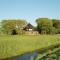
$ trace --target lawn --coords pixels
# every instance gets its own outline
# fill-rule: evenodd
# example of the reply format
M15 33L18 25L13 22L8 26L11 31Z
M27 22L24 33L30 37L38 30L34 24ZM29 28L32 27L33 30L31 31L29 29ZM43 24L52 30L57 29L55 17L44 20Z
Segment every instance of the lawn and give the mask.
M20 55L26 52L30 52L35 50L38 49L49 46L53 44L55 44L60 43L60 35L39 35L35 36L37 35L33 36L21 35L0 35L0 59L9 57L13 56Z

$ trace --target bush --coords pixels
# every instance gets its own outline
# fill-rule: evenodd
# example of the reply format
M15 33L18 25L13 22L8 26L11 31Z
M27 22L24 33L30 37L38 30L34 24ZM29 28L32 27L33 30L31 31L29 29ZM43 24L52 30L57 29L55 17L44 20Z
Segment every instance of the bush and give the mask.
M25 34L25 31L20 29L18 29L16 30L18 35L22 35Z

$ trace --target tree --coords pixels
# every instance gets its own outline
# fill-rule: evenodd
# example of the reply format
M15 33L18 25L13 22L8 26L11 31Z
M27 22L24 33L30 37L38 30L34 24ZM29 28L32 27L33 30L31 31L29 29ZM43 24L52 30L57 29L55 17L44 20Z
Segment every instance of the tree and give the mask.
M4 31L4 33L8 34L12 34L13 30L15 30L17 34L17 31L19 34L18 30L24 29L22 28L28 23L24 20L18 19L19 20L14 19L16 20L12 19L13 20L8 19L10 20L3 20L2 23L2 27Z
M48 34L50 32L49 29L49 28L53 26L52 21L50 19L46 18L39 18L37 19L36 20L37 24L37 28L39 32L40 33L44 34Z
M60 33L60 20L56 19L52 19L53 23L53 27L55 27L57 31L57 33Z

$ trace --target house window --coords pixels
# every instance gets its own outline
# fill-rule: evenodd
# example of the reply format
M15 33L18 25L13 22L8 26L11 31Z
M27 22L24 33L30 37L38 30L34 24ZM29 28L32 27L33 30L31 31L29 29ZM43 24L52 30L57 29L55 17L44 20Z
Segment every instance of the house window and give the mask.
M29 29L29 31L32 31L32 29Z

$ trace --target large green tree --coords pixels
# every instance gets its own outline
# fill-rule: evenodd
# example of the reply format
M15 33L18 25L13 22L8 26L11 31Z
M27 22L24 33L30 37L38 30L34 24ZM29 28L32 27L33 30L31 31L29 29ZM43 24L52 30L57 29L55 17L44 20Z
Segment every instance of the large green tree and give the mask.
M18 19L10 19L8 20L3 20L2 23L2 27L4 31L4 33L11 34L12 32L12 30L16 30L18 34L20 31L21 29L22 31L23 27L28 23L24 20Z
M37 28L39 32L39 33L46 34L50 33L50 29L52 26L53 25L51 20L47 18L39 18L37 19L36 20L37 24Z
M60 33L60 20L56 19L52 19L53 23L53 27L55 27L57 31L57 33Z

